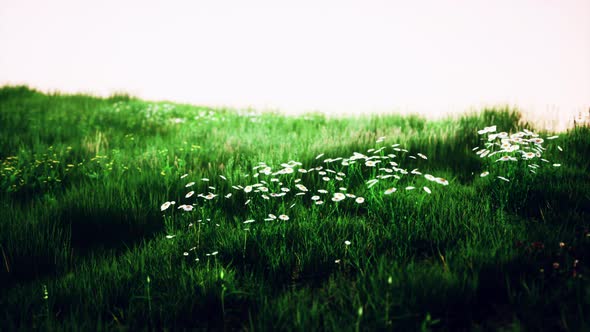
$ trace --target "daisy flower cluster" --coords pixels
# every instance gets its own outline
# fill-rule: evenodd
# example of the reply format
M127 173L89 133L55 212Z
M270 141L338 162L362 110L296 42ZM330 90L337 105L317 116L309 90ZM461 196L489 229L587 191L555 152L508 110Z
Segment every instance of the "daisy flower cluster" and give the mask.
M239 203L245 209L256 208L251 217L242 224L251 224L255 222L290 222L297 217L286 212L300 203L307 209L329 204L344 205L357 208L366 207L375 198L385 199L395 193L416 191L430 196L433 190L426 184L446 186L450 182L444 178L422 173L418 168L408 169L401 166L402 160L412 159L414 163L428 163L428 157L421 153L411 154L399 144L392 144L369 149L365 153L355 152L348 156L324 158L324 153L317 155L312 161L313 166L304 166L302 162L291 160L274 167L262 161L252 168L252 173L243 175L242 183L236 183L221 174L216 179L200 178L200 188L206 188L204 192L196 193L193 189L197 181L188 180L188 174L181 176L181 180L186 181L185 187L188 191L183 197L190 202L177 205L175 201L164 202L160 207L160 211L166 211L172 207L184 213L193 213L196 207L209 201L214 203L220 200L244 200ZM211 186L212 182L226 181L228 185ZM229 188L229 192L219 192L217 188ZM383 143L386 137L380 137L376 143ZM350 187L355 187L356 194L350 191ZM273 200L280 201L276 204L272 204ZM259 214L264 212L264 218Z
M497 126L490 126L478 131L478 134L482 136L483 147L476 147L472 149L479 157L492 161L492 165L496 164L524 162L529 172L535 174L542 164L547 164L553 167L561 167L560 163L553 163L543 157L543 155L547 149L543 144L547 142L560 138L556 135L543 138L538 134L526 129L510 134L506 132L497 132ZM495 175L498 179L508 182L511 180L505 176ZM481 172L480 177L485 177L490 175L490 170ZM564 149L558 145L557 148L560 152Z

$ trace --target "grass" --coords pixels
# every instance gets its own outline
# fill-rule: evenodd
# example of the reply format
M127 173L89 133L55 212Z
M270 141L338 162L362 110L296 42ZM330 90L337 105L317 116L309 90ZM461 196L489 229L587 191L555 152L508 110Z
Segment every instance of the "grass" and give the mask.
M472 148L484 148L479 130L492 125L509 133L533 127L521 121L517 109L491 109L453 119L429 121L417 116L379 115L356 118L327 118L316 113L295 117L145 101L124 95L101 98L84 95L44 94L25 87L8 86L0 88L0 309L0 330L30 329L121 330L181 328L268 330L590 330L590 288L588 283L590 251L590 128L581 124L544 143L543 159L535 175L529 172L531 160L496 162L494 158L480 158ZM379 166L367 167L362 156L351 166L325 159L350 158L354 152L379 157ZM399 162L398 179L391 177L372 184L366 182L384 174L384 162ZM365 199L360 205L351 196L335 203L331 198L340 191ZM272 173L292 167L293 173L269 175L260 173L267 165ZM423 173L447 179L448 186L427 180ZM385 196L384 192L392 186L398 191ZM310 197L317 195L324 204L318 205ZM423 174L401 174L416 168ZM176 202L162 212L163 202ZM538 132L544 139L554 133ZM177 208L186 203L190 212ZM496 178L505 175L510 183Z

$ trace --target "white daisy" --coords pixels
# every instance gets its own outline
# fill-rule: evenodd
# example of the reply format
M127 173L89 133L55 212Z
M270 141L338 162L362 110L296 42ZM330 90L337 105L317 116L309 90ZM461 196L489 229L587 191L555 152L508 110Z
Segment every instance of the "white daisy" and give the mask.
M307 191L307 187L304 186L304 185L297 183L299 184L296 184L295 187L298 187L296 188L302 191Z
M287 168L285 168L278 172L280 172L280 174L290 174L294 172L293 168L289 167Z
M365 163L365 166L370 167L375 167L380 161L367 160Z
M523 158L526 159L531 159L535 157L535 153L531 152L527 152L523 154Z
M332 201L336 202L344 200L346 196L342 193L334 193L333 198L332 196Z
M168 209L168 208L171 204L170 202L166 202L162 204L161 207L161 211L163 211L167 209Z
M385 190L384 194L387 195L389 195L397 191L398 190L394 187L392 187L390 188L386 190Z
M442 185L446 185L445 186L449 184L449 183L446 179L442 178L436 178L435 181L440 184Z
M210 200L216 197L218 195L212 194L214 193L210 193L205 196L204 197L205 199Z
M496 162L501 161L515 161L518 160L514 157L511 157L511 156L506 155L496 160Z
M189 205L183 204L178 207L178 209L182 209L187 212L189 212L193 210L195 208L191 205Z

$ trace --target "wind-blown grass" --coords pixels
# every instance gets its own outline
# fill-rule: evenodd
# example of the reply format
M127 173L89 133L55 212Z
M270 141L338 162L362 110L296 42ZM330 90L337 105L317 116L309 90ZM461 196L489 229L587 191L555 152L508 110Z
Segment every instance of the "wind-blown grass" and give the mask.
M112 330L112 329L209 328L211 329L309 330L589 330L590 292L587 261L590 259L590 129L582 125L562 133L546 133L521 122L518 111L510 109L485 110L453 120L428 121L417 116L361 116L360 118L324 118L316 113L298 117L144 101L123 95L97 99L86 95L48 95L23 87L0 87L0 329L30 328ZM532 132L544 139L541 156L523 158L524 145L512 152L515 141L488 140L490 134ZM495 124L497 131L477 133ZM518 160L497 161L503 154ZM486 141L491 151L481 158Z

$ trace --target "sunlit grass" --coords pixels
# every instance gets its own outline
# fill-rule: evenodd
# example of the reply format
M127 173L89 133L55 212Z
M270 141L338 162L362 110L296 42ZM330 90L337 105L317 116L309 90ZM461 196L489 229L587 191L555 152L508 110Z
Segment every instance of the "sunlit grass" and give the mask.
M81 95L46 95L21 87L0 88L0 250L0 284L0 329L33 328L92 330L186 328L288 330L476 330L481 329L588 330L590 236L590 183L587 171L590 166L590 128L581 125L562 133L544 133L520 121L518 112L510 109L486 110L454 120L431 121L415 116L370 116L358 118L326 118L317 114L294 117L144 101L124 96L102 99Z

